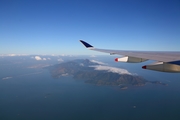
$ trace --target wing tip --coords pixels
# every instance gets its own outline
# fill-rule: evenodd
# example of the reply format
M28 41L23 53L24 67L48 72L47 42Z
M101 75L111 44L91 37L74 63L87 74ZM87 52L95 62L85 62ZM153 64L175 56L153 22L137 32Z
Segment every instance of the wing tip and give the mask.
M87 48L93 48L93 46L86 42L82 40L78 40Z

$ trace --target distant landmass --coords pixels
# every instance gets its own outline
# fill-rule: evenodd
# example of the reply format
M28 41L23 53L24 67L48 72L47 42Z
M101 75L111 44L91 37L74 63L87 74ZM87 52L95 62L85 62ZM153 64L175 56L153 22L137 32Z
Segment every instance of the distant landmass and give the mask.
M143 86L147 83L158 84L167 85L167 84L159 82L160 81L148 81L142 77L128 72L127 70L119 68L117 68L109 66L97 61L86 59L78 59L71 61L62 63L47 67L45 68L48 68L53 78L59 78L63 76L71 76L76 79L79 80L84 80L86 84L87 83L98 85L111 85L120 86L122 90L123 89L127 89L127 86L125 85Z

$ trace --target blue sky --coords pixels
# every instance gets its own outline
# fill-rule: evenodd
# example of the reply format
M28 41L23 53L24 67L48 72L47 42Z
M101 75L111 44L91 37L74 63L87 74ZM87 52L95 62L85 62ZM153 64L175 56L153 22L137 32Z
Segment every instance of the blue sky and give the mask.
M80 43L78 40L82 39L90 43L96 47L101 48L115 49L136 50L161 51L180 51L180 0L0 0L0 54L68 54L75 55L82 54L80 55L91 54L102 54L100 53L86 50Z

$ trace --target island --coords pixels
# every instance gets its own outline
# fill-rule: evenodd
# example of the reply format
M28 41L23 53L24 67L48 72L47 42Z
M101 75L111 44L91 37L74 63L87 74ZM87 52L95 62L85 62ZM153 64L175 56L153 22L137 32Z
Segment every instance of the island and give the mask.
M139 86L143 86L147 83L160 84L165 85L167 85L158 81L149 81L138 75L129 73L128 71L124 70L119 68L111 67L107 65L102 64L98 62L87 59L76 59L78 60L67 61L69 62L64 62L60 64L57 64L52 66L46 67L50 72L52 77L55 78L60 78L64 76L72 76L74 79L79 80L84 80L85 82L86 83L98 85L107 85L120 86L121 89L127 89L127 85ZM99 68L108 68L107 70L105 69L96 69ZM116 72L118 71L124 71L122 72Z

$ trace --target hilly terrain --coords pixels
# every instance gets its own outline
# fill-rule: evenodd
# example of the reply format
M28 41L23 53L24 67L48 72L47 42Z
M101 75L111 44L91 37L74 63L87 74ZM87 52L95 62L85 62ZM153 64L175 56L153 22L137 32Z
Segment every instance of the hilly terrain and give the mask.
M80 80L84 80L86 84L87 83L98 85L109 85L122 86L126 85L143 86L147 83L160 84L165 85L167 85L158 81L148 81L143 78L142 77L135 74L129 73L127 70L119 68L112 67L102 63L95 61L87 59L78 59L76 60L71 61L60 63L62 64L57 64L46 68L50 69L49 70L53 78L59 78L63 76L71 76L75 79Z

